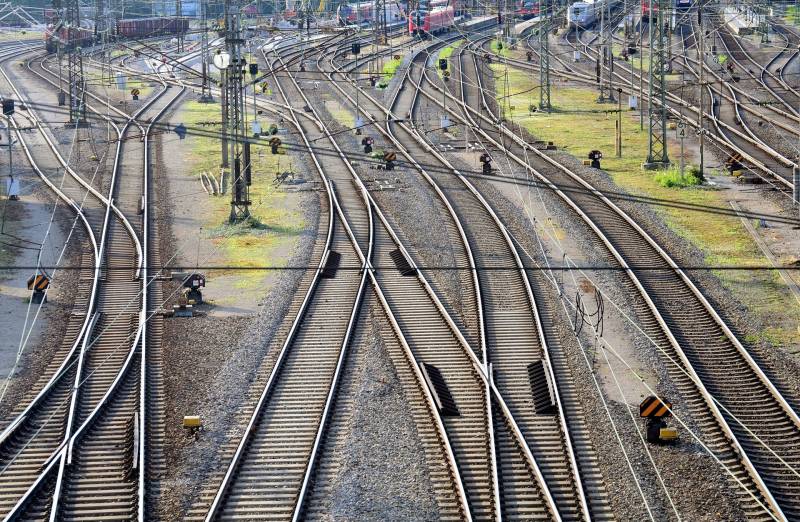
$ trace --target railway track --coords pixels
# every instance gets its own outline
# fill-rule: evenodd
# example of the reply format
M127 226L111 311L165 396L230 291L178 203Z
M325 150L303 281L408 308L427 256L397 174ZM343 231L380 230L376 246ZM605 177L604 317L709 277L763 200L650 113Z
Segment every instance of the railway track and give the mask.
M739 129L740 118L725 122L709 109L706 110L705 120L711 123L711 130L706 123L705 135L708 142L724 155L740 154L744 159L749 171L753 172L766 182L781 190L791 189L791 178L786 176L787 167L791 162L782 156L747 129ZM615 61L612 87L638 96L640 90L635 87L636 79L643 86L647 87L648 79L626 62ZM686 101L670 90L667 94L669 117L681 119L699 130L699 107ZM564 61L557 53L550 59L562 67L552 69L550 73L575 81L596 85L594 73L576 67ZM752 106L759 100L734 85L728 84L724 90L734 90L733 96L748 96L749 103L736 104L730 93L722 91L717 95L729 100L736 105L735 109L755 117L761 117L759 112ZM564 32L563 42L566 46L594 60L598 52L589 44L598 38L596 34L589 42L572 39L573 31ZM516 67L529 69L533 68L532 64L509 58L503 59ZM696 66L698 62L684 53L683 58ZM689 74L696 75L696 67L687 66ZM717 71L707 67L710 74L716 75ZM774 107L767 105L766 110L775 111ZM534 53L538 53L534 46L529 46ZM774 123L778 126L782 125L779 119ZM712 84L706 87L711 92ZM723 78L718 78L719 82L723 82ZM604 74L607 66L603 65ZM793 132L787 127L786 132ZM782 112L778 116L786 114Z
M4 434L10 449L30 432L21 428L34 417L52 412L45 422L50 439L33 437L25 442L21 452L9 452L10 466L24 464L28 459L24 449L31 449L33 454L47 457L38 467L29 467L26 476L8 476L22 494L6 515L10 518L34 518L85 519L91 516L130 519L144 516L148 410L147 340L158 342L158 331L149 334L145 325L150 312L147 287L148 275L145 260L149 258L148 244L152 236L148 219L149 171L148 141L149 125L145 128L136 121L147 111L152 111L150 120L156 120L182 93L170 98L164 96L168 89L165 83L161 92L146 103L133 115L124 115L120 124L110 121L118 137L111 168L111 179L106 181L109 197L102 196L92 185L97 180L85 181L72 169L43 125L36 125L53 154L73 178L105 206L105 213L93 232L99 237L98 256L87 313L87 326L64 359L60 368ZM137 127L144 147L136 149L121 138ZM7 80L19 99L26 100L6 75ZM124 173L131 169L142 173L138 177ZM141 210L146 221L136 223ZM48 82L43 72L38 75Z
M483 295L478 310L487 310L484 318L489 337L483 339L483 355L490 356L498 376L496 384L501 394L507 398L508 407L526 438L537 461L544 462L542 472L547 482L555 485L554 496L559 507L559 515L566 518L588 518L588 511L580 482L575 481L576 470L570 440L565 438L558 425L560 416L535 414L531 381L526 371L529 366L543 363L549 366L542 344L539 321L524 318L538 318L538 311L514 246L501 224L488 205L463 177L451 178L450 172L458 173L448 161L407 128L393 130L389 125L386 134L400 144L394 133L403 132L402 148L409 159L434 156L447 170L429 169L430 175L417 165L449 208L453 209L453 216L460 229L467 229L466 251L480 253L481 265L488 274L476 270L478 295ZM515 517L515 506L530 508L524 501L524 494L514 499L514 477L502 472L510 467L501 458L501 491L504 515ZM416 91L399 88L398 93L411 92L411 100L392 104L393 122L401 115L414 121L417 102ZM368 106L373 103L374 108L364 109L371 123L379 124L386 111L364 91ZM508 349L506 343L525 348L515 352ZM419 54L417 59L425 60L425 55ZM529 511L520 516L532 516ZM497 274L498 278L493 280L491 274ZM413 62L408 74L414 71ZM518 266L517 270L504 268Z
M312 155L318 172L329 188L329 204L335 224L327 259L337 258L338 268L326 262L319 267L319 274L328 273L307 296L307 308L296 319L300 331L296 337L290 337L284 347L287 368L308 353L308 346L320 346L320 328L314 327L313 321L330 333L331 320L338 320L340 325L330 340L337 348L317 352L305 368L295 366L294 371L284 374L279 359L262 394L262 399L255 409L252 422L258 422L258 431L248 429L226 477L218 491L207 517L250 516L257 512L264 518L272 516L279 519L298 518L303 509L307 489L312 483L311 478L328 420L329 412L337 402L338 393L337 386L359 310L370 271L366 270L373 243L372 220L369 204L355 190L343 190L342 202L348 201L350 207L346 214L334 189L334 182L326 177L337 170L324 169L310 146L309 137L318 134L292 113L293 122L301 131L304 143ZM287 418L283 429L300 420L307 431L295 439L296 444L287 450L286 461L277 461L277 466L266 469L258 465L259 457L273 451L280 451L280 444L270 443L268 432L281 429L281 419L267 414L271 403L284 410L286 401L278 401L274 394L278 394L288 377L298 379L300 388L309 383L317 389L316 400L306 393L297 406L310 413L302 419ZM277 488L271 488L268 481L257 488L247 482L252 466L267 474L275 473L278 479ZM300 90L294 82L281 81L275 78L282 95L292 87ZM460 507L456 495L448 499L451 514L458 514ZM290 487L286 488L287 463L293 471L289 476ZM327 358L329 365L320 368L320 355ZM351 293L351 300L342 299L342 289ZM238 502L239 495L247 495L250 503ZM332 301L347 307L340 310L330 306ZM439 481L449 481L452 471L448 471ZM436 434L428 432L428 447ZM296 407L286 413L296 418ZM350 255L350 265L344 264L345 255ZM363 245L367 250L362 251L360 240L367 240ZM314 480L315 487L325 484Z
M740 488L738 495L750 513L768 517L796 517L796 497L791 493L796 483L797 456L794 446L798 431L797 416L761 367L731 331L689 278L654 240L602 194L542 152L528 145L510 129L499 127L474 108L474 104L489 105L475 89L472 99L461 105L482 127L472 127L495 146L503 147L499 134L503 132L508 157L526 168L559 195L595 232L626 272L645 300L650 318L646 330L665 356L674 379L682 393L691 398L691 411L699 418L714 418L716 426L705 424L710 444L727 473ZM473 62L467 89L469 93L470 84L483 85ZM529 166L526 157L534 158ZM439 95L431 94L434 102Z

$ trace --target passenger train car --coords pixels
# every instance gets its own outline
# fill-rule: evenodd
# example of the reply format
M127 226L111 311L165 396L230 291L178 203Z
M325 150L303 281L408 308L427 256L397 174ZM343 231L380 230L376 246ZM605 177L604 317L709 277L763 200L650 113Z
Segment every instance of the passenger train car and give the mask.
M341 4L337 9L337 19L339 24L343 26L348 25L359 25L372 23L374 19L374 2L362 2L360 3ZM387 24L393 24L401 21L405 19L405 12L402 6L396 2L388 1L385 4L386 18Z
M516 4L515 14L517 18L520 18L526 20L538 16L540 11L539 2L535 0L519 0Z
M646 21L650 19L651 5L652 2L652 12L658 14L658 9L657 0L641 0L641 12L642 20ZM674 6L676 11L686 11L692 9L694 5L693 0L674 0Z
M439 34L447 31L455 25L455 4L454 0L434 0L429 3L421 0L418 9L410 13L408 22L409 34L424 37L428 35Z
M581 28L585 28L590 26L600 19L602 10L611 7L613 8L620 0L584 0L575 2L568 7L567 16L569 27ZM606 5L610 2L610 6Z

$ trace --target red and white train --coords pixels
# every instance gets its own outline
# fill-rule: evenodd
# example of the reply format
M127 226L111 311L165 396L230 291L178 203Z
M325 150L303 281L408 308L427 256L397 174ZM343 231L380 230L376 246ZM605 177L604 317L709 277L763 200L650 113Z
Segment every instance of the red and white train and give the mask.
M337 9L337 19L340 25L344 26L349 25L371 24L374 19L374 9L375 5L374 2L368 2L341 4ZM391 0L385 1L386 22L390 25L402 21L405 17L405 10L402 4Z
M408 26L409 30L409 34L423 37L448 31L455 25L455 4L454 0L432 0L428 5L427 10L419 9L410 13Z
M522 19L529 19L535 17L539 15L540 9L539 2L535 0L517 0L515 12L515 16Z

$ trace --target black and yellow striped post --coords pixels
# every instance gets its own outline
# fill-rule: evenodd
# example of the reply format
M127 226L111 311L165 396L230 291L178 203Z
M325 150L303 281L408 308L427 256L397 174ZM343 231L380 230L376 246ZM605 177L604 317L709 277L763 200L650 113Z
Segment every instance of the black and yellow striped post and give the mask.
M672 415L672 403L667 400L654 396L648 396L639 404L640 416L647 419L646 423L647 441L653 443L659 443L672 442L678 438L677 430L673 428L668 428L664 419Z
M670 416L672 405L669 401L664 401L655 396L647 396L640 404L640 416L647 418L658 418Z
M27 285L28 289L32 291L32 302L36 304L40 304L47 301L45 292L49 286L50 282L49 277L43 274L37 274L28 278Z

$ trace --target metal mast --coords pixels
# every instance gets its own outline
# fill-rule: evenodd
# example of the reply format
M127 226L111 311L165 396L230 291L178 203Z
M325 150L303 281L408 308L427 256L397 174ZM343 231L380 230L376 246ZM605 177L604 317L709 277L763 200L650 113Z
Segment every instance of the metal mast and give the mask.
M385 0L374 0L374 20L375 42L376 46L387 43L387 32L386 9L386 5Z
M78 0L67 0L65 18L65 23L67 39L68 69L69 107L69 125L80 125L85 124L85 81L83 72L82 53L79 40L80 36L80 9Z
M542 20L538 35L539 39L540 65L539 71L540 73L540 92L539 109L550 113L551 107L550 53L549 50L549 33L551 28L552 16L552 9L550 4L550 0L543 0L540 5Z
M232 167L232 191L230 223L243 221L249 217L249 191L251 167L250 163L249 144L246 139L243 82L246 64L242 54L244 42L241 33L241 11L235 0L226 0L224 5L225 11L225 43L229 61L226 70L226 96L222 107L226 124L223 131L228 137L228 152Z
M667 146L667 109L665 95L665 81L666 59L665 39L666 37L664 25L666 4L663 0L655 0L656 13L653 12L654 0L649 0L650 7L649 40L651 55L649 70L648 109L650 128L648 143L648 155L646 163L647 168L662 168L669 165ZM658 96L658 105L655 101Z
M176 24L178 24L177 30L176 34L177 34L178 45L177 52L182 53L184 52L184 35L181 24L182 22L182 0L176 0L176 9L175 13L176 19Z
M198 6L201 11L201 60L202 78L201 95L199 99L200 103L211 103L214 101L210 91L209 78L209 47L208 34L207 11L207 5L206 1L201 1Z

